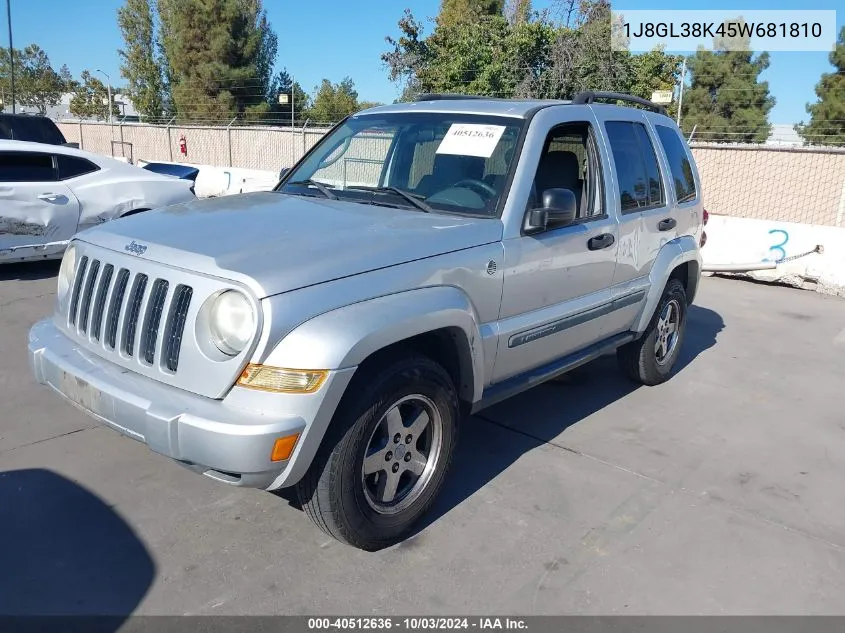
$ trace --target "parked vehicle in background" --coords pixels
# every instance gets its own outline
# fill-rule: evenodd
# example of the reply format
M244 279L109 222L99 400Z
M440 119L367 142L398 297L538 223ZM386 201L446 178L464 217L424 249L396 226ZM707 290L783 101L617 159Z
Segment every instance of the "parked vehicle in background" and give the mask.
M669 378L680 351L701 268L699 248L704 222L700 182L693 158L676 124L651 102L612 93L584 93L571 102L430 97L418 102L377 107L355 114L338 125L283 177L274 191L192 202L93 229L73 240L59 272L56 314L31 328L29 349L34 376L112 427L218 482L273 490L294 485L306 513L326 534L371 551L398 542L429 508L442 485L456 445L461 418L615 349L623 372L639 383L653 386ZM602 99L632 101L648 110L596 103Z
M176 163L147 162L141 166L144 169L156 173L175 177L196 183L196 180L199 174L199 168L194 166Z
M14 114L0 113L0 139L25 141L72 147L78 147L77 143L68 143L62 132L52 120L43 116L27 114Z
M48 259L61 256L72 236L78 232L104 222L148 210L194 199L193 181L157 174L114 159L68 147L18 141L0 140L0 263Z

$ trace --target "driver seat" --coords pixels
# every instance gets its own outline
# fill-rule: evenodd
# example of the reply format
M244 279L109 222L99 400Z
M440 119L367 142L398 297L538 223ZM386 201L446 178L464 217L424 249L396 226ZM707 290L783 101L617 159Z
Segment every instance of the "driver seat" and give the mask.
M437 154L434 159L432 173L422 177L414 191L427 197L437 192L445 189L464 179L483 180L485 165L485 159L480 157L443 154Z

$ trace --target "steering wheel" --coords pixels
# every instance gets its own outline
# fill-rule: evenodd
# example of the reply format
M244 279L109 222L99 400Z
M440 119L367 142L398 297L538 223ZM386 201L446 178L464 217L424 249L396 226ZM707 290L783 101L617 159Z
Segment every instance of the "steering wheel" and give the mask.
M498 192L491 186L483 181L474 179L463 179L452 185L452 187L460 187L464 185L471 189L484 192L490 198L498 196Z

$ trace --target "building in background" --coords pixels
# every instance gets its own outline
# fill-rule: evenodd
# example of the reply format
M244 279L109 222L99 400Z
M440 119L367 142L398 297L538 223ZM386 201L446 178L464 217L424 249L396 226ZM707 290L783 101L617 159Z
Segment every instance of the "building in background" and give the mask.
M46 113L47 117L56 121L71 121L75 122L81 119L73 115L70 111L70 103L74 93L65 93L61 98L60 103L54 106L48 106ZM115 122L136 122L140 121L140 115L135 109L131 99L126 95L118 93L113 95L114 101L118 108L120 114L115 117ZM19 113L38 114L38 108L18 104L15 111ZM91 118L81 120L87 120L95 121L104 119ZM10 106L7 112L11 112Z

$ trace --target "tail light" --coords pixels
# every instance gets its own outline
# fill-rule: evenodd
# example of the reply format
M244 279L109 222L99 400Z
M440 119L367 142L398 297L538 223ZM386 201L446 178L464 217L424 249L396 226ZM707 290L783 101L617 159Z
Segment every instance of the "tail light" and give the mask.
M707 210L703 208L703 225L706 226L708 222L709 218L709 214Z
M707 241L707 234L703 229L700 239L700 245L699 243L700 248L703 248ZM703 221L703 226L707 225L709 218L709 214L707 210L703 209L702 219Z

